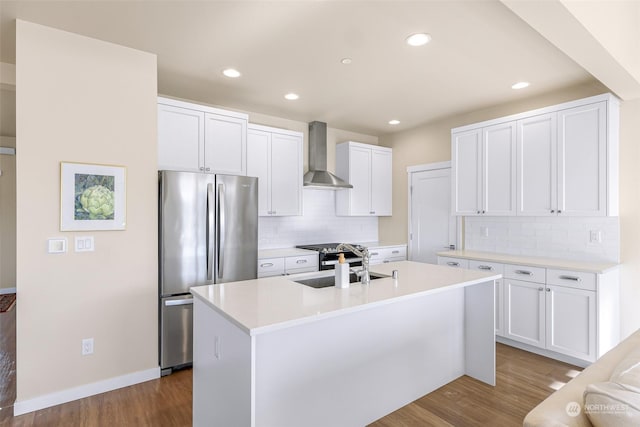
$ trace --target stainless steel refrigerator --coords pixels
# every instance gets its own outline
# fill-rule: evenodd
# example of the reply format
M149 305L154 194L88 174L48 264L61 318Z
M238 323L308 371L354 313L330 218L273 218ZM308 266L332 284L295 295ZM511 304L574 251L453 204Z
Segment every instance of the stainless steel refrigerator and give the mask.
M258 204L258 180L252 177L169 171L159 171L159 344L159 358L162 375L170 374L173 369L187 366L192 363L192 333L193 301L189 291L190 287L202 285L253 279L257 277Z

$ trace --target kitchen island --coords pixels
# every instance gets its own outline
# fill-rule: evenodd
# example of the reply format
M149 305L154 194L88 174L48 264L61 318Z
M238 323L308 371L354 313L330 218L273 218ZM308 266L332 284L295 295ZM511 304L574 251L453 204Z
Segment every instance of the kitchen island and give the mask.
M331 287L316 289L297 283L291 275L191 288L194 305L193 426L359 426L368 424L465 374L490 384L495 385L494 284L501 275L405 261L372 266L371 273L391 276L393 270L399 271L397 280L389 277L372 280L369 285L354 284L345 289ZM333 270L313 274L332 274Z

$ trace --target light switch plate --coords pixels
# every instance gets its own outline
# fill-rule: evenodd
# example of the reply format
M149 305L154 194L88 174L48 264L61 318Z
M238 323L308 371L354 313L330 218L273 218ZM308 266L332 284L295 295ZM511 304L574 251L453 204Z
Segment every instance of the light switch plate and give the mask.
M63 253L67 252L67 239L65 238L50 238L52 239L48 239L48 253L51 254L56 254Z
M95 250L94 243L94 236L75 236L75 252L82 252L93 251Z

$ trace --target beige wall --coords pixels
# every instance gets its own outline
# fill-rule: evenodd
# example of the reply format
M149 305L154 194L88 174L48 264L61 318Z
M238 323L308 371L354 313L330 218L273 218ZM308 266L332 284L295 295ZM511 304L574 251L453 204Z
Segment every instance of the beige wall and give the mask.
M379 225L379 240L407 241L408 225L408 195L406 167L416 165L450 160L450 132L451 128L594 95L607 92L607 88L596 82L564 89L551 93L452 117L425 125L412 130L380 138L380 144L394 148L393 183L393 216L380 218ZM640 327L640 313L637 309L640 299L640 196L637 188L640 181L640 145L640 101L628 101L621 104L620 167L620 207L622 278L621 283L622 299L622 332L624 337Z
M86 384L157 367L157 251L156 56L150 54L18 20L16 32L17 64L16 101L17 123L17 273L18 285L17 328L17 402ZM127 226L125 231L60 232L60 161L124 165L127 169ZM46 253L46 241L52 237L67 237L70 248L67 254L51 255ZM73 238L78 235L95 236L95 252L77 253L73 251ZM81 357L81 339L95 338L95 354Z

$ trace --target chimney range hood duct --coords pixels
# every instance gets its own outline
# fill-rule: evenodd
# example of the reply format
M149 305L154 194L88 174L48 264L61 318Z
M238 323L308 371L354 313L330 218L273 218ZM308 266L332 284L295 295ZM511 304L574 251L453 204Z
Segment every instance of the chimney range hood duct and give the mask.
M353 188L353 186L331 173L327 171L327 127L326 123L317 121L309 122L309 170L304 176L303 181L303 185L310 188L337 189Z

